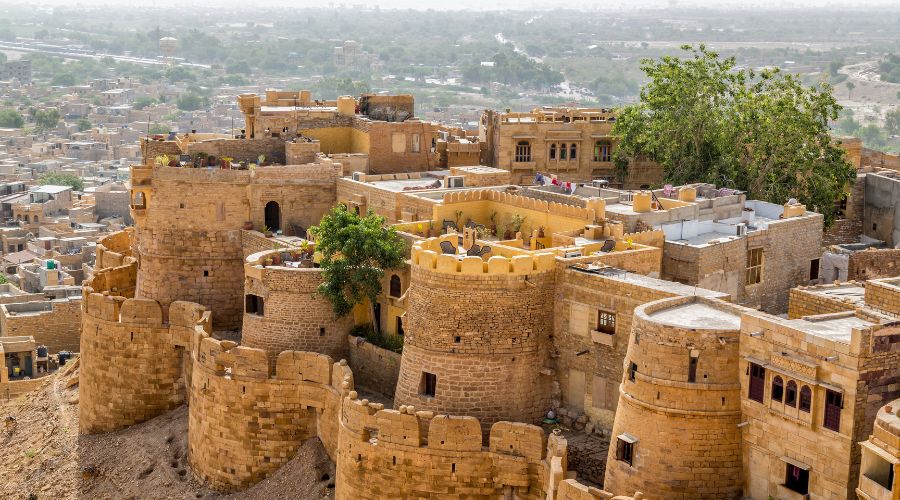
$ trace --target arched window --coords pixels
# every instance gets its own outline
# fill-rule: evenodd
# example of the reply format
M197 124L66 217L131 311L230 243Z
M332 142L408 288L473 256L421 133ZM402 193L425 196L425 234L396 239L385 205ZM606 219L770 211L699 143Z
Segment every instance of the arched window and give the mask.
M391 297L399 298L402 294L402 285L400 277L394 273L390 279L389 293Z
M515 162L531 162L531 145L529 141L518 141L515 152Z
M800 411L809 413L811 410L811 401L812 395L811 390L809 386L804 385L800 390L799 403L799 407Z
M559 155L559 159L562 160L567 160L567 145L564 143L560 145Z
M577 158L577 145L573 143L570 148L570 160L576 160Z
M779 376L774 376L772 383L771 400L781 402L783 398L784 388L784 384L783 379Z
M557 156L557 146L554 142L550 145L549 154L549 159L551 160L555 160Z
M607 141L597 141L594 146L593 157L593 161L598 162L607 162L611 161L611 144Z
M785 404L792 407L795 407L797 403L797 384L792 380L787 383L785 398Z

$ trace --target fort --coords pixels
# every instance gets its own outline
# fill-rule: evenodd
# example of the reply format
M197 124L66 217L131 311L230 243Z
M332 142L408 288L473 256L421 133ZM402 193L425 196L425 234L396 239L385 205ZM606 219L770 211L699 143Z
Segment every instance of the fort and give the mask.
M193 475L221 492L239 492L269 477L290 461L303 441L317 437L336 467L335 498L510 498L580 500L783 498L891 498L876 487L896 492L898 391L900 287L894 277L825 285L810 275L813 248L822 245L822 217L798 203L764 204L705 185L625 192L587 182L572 187L512 185L514 169L494 154L494 165L452 165L451 144L486 145L461 131L432 131L412 116L411 101L403 96L367 96L315 102L307 93L273 93L238 98L247 126L236 139L193 134L143 142L144 164L132 168L131 213L136 225L98 241L94 273L84 284L81 306L80 433L109 432L143 422L188 403L188 462ZM381 297L341 318L316 290L324 279L312 227L338 202L354 212L381 214L407 244L408 259L402 268L386 270ZM606 113L587 112L489 118L484 124L549 123L608 126ZM371 321L390 338L402 339L402 352L393 352L349 334ZM743 251L728 267L696 263L715 260L729 244ZM755 279L763 272L775 274L768 289ZM587 162L566 171L607 169ZM487 134L495 144L506 137L504 130ZM706 256L684 257L681 246ZM582 144L567 131L566 144Z

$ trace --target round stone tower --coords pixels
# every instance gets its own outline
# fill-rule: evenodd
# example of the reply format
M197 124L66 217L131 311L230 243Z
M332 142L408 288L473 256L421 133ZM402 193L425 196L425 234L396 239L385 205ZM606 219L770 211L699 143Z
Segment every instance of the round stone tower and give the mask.
M651 302L635 309L631 335L609 451L604 488L611 491L651 491L661 499L739 499L742 493L741 431L738 426L740 422L740 385L737 367L739 351L741 308L724 302L691 296Z
M269 250L250 255L246 260L245 275L245 308L243 316L242 345L265 350L270 361L274 360L280 352L290 350L315 352L328 355L335 359L347 358L347 334L352 327L353 317L349 315L339 318L334 314L332 305L322 296L316 293L318 287L322 282L322 268L297 268L280 265L263 266L264 260L277 253L282 258L292 258L298 252L277 251Z
M511 257L495 256L486 261L481 258L437 254L438 238L417 243L412 250L411 277L404 328L406 334L394 406L411 405L418 409L450 414L478 417L485 432L494 421L507 420L531 423L540 418L549 407L550 377L540 373L546 365L553 299L554 258L552 254L524 255Z

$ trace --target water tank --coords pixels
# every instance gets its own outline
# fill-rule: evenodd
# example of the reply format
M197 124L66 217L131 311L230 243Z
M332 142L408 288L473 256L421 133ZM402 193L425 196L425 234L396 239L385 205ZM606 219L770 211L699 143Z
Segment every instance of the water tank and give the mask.
M48 356L48 349L45 345L41 345L37 347L37 357L42 358L44 358Z
M173 58L176 52L178 45L178 39L171 37L164 37L159 40L159 47L161 52L163 56L169 59Z
M45 267L49 270L53 270L56 269L56 262L53 260L47 260L47 267Z
M58 358L59 366L64 366L67 360L71 358L71 353L68 351L60 351L58 354Z
M633 195L633 211L636 213L645 213L651 211L651 193L648 191L641 191Z

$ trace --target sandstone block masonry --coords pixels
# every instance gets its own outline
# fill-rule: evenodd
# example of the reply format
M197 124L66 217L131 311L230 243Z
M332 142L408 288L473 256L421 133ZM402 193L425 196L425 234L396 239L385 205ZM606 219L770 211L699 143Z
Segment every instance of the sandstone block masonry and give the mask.
M7 304L0 306L0 330L3 336L12 336L29 335L34 337L35 342L39 345L45 345L54 353L61 351L79 352L80 348L80 337L82 309L81 300L77 298L68 298L50 301L30 302L14 304Z
M347 358L346 335L352 327L352 314L339 318L334 314L332 304L316 291L322 280L322 270L318 268L295 268L280 266L263 266L262 261L277 251L270 250L252 255L247 259L245 285L245 301L249 304L254 300L262 299L261 306L246 306L243 316L242 341L243 345L265 350L272 361L280 352L290 350L318 352L337 358Z

